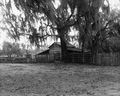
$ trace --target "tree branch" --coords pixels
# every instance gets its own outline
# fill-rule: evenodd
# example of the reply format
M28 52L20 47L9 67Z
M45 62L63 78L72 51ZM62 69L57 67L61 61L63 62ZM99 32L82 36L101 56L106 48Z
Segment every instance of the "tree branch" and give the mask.
M73 15L74 11L73 11L70 16L69 16L65 22L68 22Z

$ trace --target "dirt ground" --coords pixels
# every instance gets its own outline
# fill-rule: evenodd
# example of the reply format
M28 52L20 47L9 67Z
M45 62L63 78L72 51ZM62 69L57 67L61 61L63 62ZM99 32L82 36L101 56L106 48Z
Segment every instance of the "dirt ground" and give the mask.
M96 66L73 64L72 65L68 64L42 64L2 64L1 62L0 67L0 96L120 96L120 67L111 67L105 66L107 67L100 66Z

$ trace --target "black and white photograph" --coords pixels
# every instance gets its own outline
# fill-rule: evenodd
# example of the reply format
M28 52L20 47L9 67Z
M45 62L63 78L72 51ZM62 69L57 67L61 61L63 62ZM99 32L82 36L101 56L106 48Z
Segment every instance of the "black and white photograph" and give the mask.
M120 96L120 0L0 0L0 96Z

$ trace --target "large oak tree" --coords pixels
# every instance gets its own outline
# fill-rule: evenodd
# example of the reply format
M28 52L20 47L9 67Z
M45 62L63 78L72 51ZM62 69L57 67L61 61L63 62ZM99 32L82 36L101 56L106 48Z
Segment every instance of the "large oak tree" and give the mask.
M68 42L66 36L67 38L68 31L71 26L75 26L79 31L80 39L78 39L82 41L82 45L83 53L85 48L85 43L88 42L91 50L95 50L99 44L99 43L103 37L103 31L107 28L109 23L114 20L112 20L107 18L109 13L109 1L107 6L106 4L105 6L104 1L108 1L106 0L14 0L15 5L24 15L22 21L23 22L24 21L25 23L23 27L24 28L28 27L26 32L29 33L30 38L31 42L34 42L35 41L37 45L40 41L38 41L49 36L51 36L52 35L47 32L48 31L47 26L53 32L52 34L53 36L56 31L61 41L61 45L63 61L65 61L68 59L64 59L68 57L67 50L66 42ZM36 29L34 25L36 24L36 20L38 25L38 23L40 23L39 28L41 30ZM7 11L11 13L10 8L9 6ZM9 0L8 4L7 5L11 3L12 0ZM101 8L102 12L100 14L100 10ZM18 33L20 32L18 31L17 31Z

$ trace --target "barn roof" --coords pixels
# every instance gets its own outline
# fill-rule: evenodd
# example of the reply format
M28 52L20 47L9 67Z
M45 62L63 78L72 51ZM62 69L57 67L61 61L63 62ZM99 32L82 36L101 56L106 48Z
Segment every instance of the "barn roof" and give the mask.
M81 52L82 52L82 50L78 48L67 48L69 52L70 51ZM84 52L90 52L90 50L85 49Z
M69 43L67 43L67 50L73 52L73 51L78 52L82 52L82 50L78 48L77 48L73 45ZM50 49L46 50L40 53L36 54L37 55L44 55L49 54L49 50ZM61 48L61 43L59 42L54 42L53 44L49 46L49 48L55 44L59 45ZM85 52L89 52L89 50L85 50Z
M44 55L49 54L49 50L50 49L46 50L35 55Z
M68 48L77 48L75 46L67 42L66 44ZM60 47L61 45L61 43L59 42L55 42L49 46L49 48L55 44L59 45Z
M81 51L81 49L77 48L67 48L68 50L75 51Z

